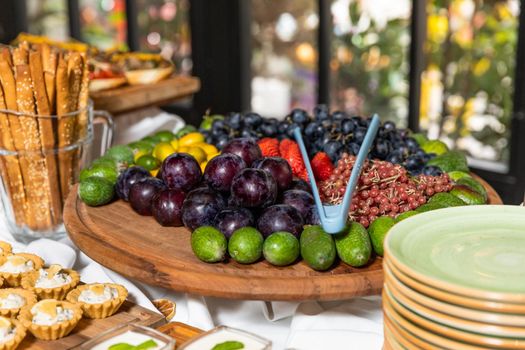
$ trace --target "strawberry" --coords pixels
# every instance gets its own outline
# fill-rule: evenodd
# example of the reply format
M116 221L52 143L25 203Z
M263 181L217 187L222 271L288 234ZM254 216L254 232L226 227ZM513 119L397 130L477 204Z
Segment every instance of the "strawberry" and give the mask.
M277 139L271 138L264 138L260 140L259 139L258 144L262 152L263 157L273 157L280 156L279 146L279 142Z
M324 181L328 179L334 170L334 166L329 156L324 152L318 152L314 157L311 162L312 169L317 181Z
M306 173L305 168L298 144L291 140L286 139L281 141L279 148L281 153L281 157L288 161L294 175L300 177L298 176L302 174L304 177Z

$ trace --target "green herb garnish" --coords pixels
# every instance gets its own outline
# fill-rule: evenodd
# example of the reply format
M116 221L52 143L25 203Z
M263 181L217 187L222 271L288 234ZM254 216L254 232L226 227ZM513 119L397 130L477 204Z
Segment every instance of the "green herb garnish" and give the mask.
M225 341L227 342L220 343L215 345L211 350L235 350L244 349L244 345L242 342L236 341Z
M109 350L145 350L153 348L157 346L158 345L154 340L150 339L148 340L135 346L127 343L119 343L112 345L107 349Z

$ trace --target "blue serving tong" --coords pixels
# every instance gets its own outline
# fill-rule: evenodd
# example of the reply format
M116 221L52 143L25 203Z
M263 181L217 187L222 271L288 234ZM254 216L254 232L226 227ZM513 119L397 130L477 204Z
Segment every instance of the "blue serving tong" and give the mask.
M309 159L308 154L303 141L300 128L294 129L294 136L299 146L304 163L310 180L310 184L322 227L327 233L334 234L341 232L345 228L352 197L356 186L364 163L367 157L380 125L380 121L378 115L374 114L362 144L359 151L349 179L343 199L341 204L335 205L323 205L321 201L319 193L311 165Z

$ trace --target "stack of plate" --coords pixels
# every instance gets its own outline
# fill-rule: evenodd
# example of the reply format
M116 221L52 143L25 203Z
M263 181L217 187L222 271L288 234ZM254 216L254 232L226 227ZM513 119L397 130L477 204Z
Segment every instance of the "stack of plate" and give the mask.
M525 349L525 208L510 206L490 206L486 205L449 208L420 214L403 221L392 228L385 242L383 304L385 340L384 349Z

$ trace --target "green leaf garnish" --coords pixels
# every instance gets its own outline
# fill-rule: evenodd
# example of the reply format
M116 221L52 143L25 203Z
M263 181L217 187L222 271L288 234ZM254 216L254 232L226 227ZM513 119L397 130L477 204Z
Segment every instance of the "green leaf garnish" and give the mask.
M211 350L235 350L244 349L244 345L242 342L236 341L225 341L227 342L220 343L215 345Z
M158 345L154 340L150 339L148 340L135 346L127 343L119 343L112 345L107 349L109 350L145 350L153 348L157 346Z

